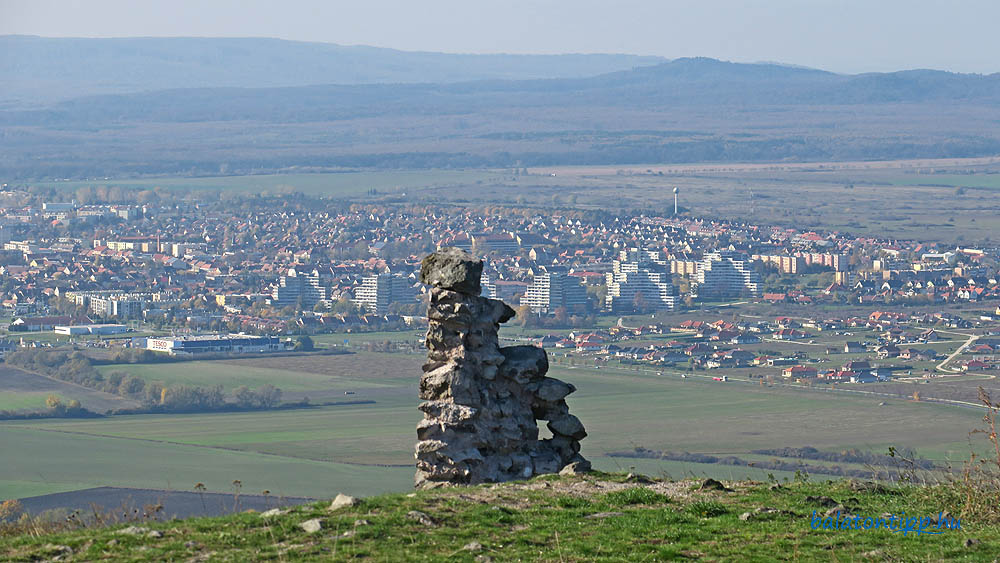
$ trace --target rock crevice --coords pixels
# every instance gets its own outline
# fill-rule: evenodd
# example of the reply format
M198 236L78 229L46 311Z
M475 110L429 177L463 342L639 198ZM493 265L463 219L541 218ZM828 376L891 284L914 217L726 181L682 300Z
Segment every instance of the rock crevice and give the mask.
M515 316L515 312L502 301L480 297L481 262L459 249L444 249L423 259L420 280L431 286L428 309L427 356L419 386L423 419L417 426L416 486L425 488L448 485L506 481L557 472L573 462L578 468L590 466L580 454L580 442L587 434L580 420L570 413L565 398L575 390L575 386L546 376L549 361L544 350L533 346L499 347L498 326ZM546 421L553 437L539 440L538 420Z

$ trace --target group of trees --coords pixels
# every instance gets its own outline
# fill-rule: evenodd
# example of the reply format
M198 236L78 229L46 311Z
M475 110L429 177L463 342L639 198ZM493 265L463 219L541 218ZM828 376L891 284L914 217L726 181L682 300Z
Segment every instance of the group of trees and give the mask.
M545 328L549 329L568 328L586 326L597 326L596 316L594 313L580 314L570 314L566 308L561 307L554 310L551 316L543 315L539 315L533 312L529 306L525 305L514 308L518 316L516 317L523 328Z
M240 386L233 390L232 395L237 406L247 409L260 408L260 409L275 408L279 406L281 402L282 390L271 385L267 384L254 391L245 386Z
M144 411L161 412L196 412L222 410L235 405L240 408L275 408L281 405L281 390L271 385L266 385L256 390L250 390L244 386L233 390L230 403L221 385L207 387L183 385L166 386L159 382L146 380L122 371L113 371L105 375L94 367L89 357L78 351L71 352L36 349L20 349L8 355L6 361L11 364L59 379L138 401L142 404ZM62 416L72 416L76 414L89 414L75 401L64 404L54 395L46 402L50 413ZM143 354L125 354L132 364L139 360Z
M91 417L100 416L95 413L83 407L78 399L70 399L65 402L58 395L48 395L45 401L46 410L42 411L33 411L29 409L11 410L0 410L0 420L45 418L60 418L64 417L68 418Z
M72 416L82 414L86 412L79 401L75 399L71 399L64 403L57 395L50 395L46 398L45 405L54 416Z

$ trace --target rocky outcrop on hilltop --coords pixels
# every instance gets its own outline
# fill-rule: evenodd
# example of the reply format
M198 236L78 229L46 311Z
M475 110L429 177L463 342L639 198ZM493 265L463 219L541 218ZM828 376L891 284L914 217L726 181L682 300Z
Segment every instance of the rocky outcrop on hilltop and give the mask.
M546 376L548 361L545 350L532 346L499 347L498 326L515 316L515 312L502 301L480 297L482 263L459 249L444 249L426 257L422 262L421 281L431 286L428 310L429 327L426 338L428 354L419 386L423 419L417 427L416 464L416 486L425 488L447 485L505 481L558 472L571 463L576 471L589 469L589 463L579 454L581 441L587 434L580 420L569 412L565 398L576 389L570 384ZM546 421L553 437L539 440L538 420Z

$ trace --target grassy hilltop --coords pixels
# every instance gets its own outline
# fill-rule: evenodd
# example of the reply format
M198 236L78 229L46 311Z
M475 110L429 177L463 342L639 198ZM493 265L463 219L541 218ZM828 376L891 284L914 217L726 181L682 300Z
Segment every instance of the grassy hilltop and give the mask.
M72 524L58 525L66 531L49 532L45 526L20 525L18 536L0 533L0 559L16 561L58 560L63 561L181 561L320 560L591 561L646 561L688 558L749 561L794 560L961 560L974 561L993 560L1000 549L1000 526L994 512L975 503L968 503L957 486L891 487L871 483L842 481L821 483L800 481L782 484L757 482L665 481L630 475L595 473L579 476L545 476L522 482L378 496L362 499L358 504L331 510L326 502L269 513L246 512L232 516L160 522L150 519L97 528L72 529ZM889 519L889 515L923 518L924 533L869 529L844 530L813 528L813 515L838 514ZM947 529L929 521L946 510L961 522Z

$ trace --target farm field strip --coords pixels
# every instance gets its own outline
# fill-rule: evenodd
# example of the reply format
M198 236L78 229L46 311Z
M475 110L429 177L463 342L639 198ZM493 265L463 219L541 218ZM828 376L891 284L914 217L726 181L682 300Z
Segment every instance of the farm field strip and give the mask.
M46 400L51 394L60 399L65 405L70 399L60 393L40 391L20 391L14 392L0 391L0 410L16 410L23 409L40 410L45 408Z
M285 391L350 390L360 387L379 388L391 386L391 384L350 376L321 374L261 367L253 367L216 360L178 363L148 364L119 364L99 366L99 371L106 376L117 371L136 376L148 381L157 381L167 384L177 384L203 386L222 385L225 391L230 391L242 385L254 388L267 384L275 385Z
M12 426L42 430L240 450L317 460L327 460L360 464L406 464L412 461L413 431L419 419L415 400L404 406L372 405L352 405L307 409L229 413L173 415L136 415L84 421L68 421L56 419L41 421L11 421Z
M26 495L20 492L25 482L68 490L100 486L113 486L175 490L192 490L196 483L204 483L208 490L225 492L232 491L232 481L239 478L246 492L272 491L276 495L299 496L331 496L343 491L354 491L359 495L402 489L412 477L412 471L397 468L363 467L331 462L316 461L256 453L116 438L48 432L30 428L5 427L0 434L0 451L18 453L0 458L0 498L18 498Z
M781 446L813 446L821 449L854 447L882 453L891 445L941 453L940 446L954 458L968 457L968 445L960 446L970 430L981 425L980 411L935 404L862 396L825 396L815 391L792 389L760 389L754 386L656 376L607 374L606 370L556 368L550 369L550 374L578 386L578 393L570 397L572 409L584 421L590 435L584 443L585 450L605 452L627 450L627 444L661 450L716 451L748 452L753 449ZM908 430L904 438L899 428ZM630 412L631 416L623 417L621 412Z

